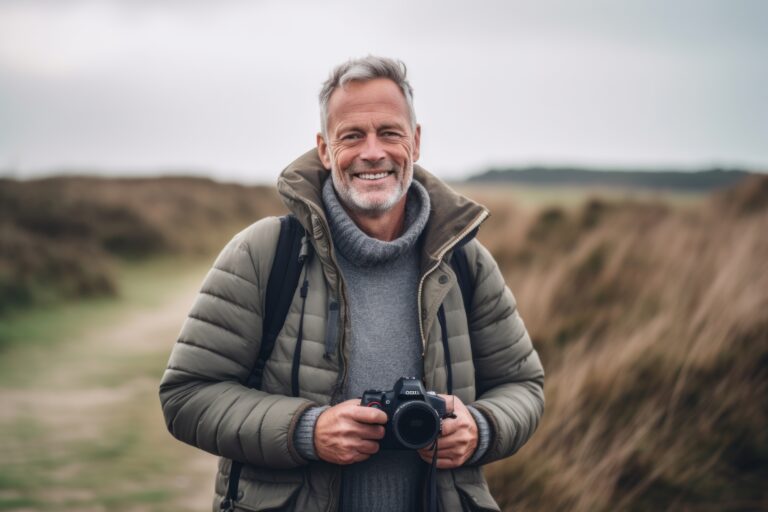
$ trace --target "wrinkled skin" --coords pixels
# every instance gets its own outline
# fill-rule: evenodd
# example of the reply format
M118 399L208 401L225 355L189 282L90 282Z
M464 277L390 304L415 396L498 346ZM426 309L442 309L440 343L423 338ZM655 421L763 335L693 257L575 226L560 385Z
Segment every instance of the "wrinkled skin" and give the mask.
M446 402L448 411L453 411L455 418L447 418L443 420L441 434L438 440L437 469L450 469L462 466L472 456L476 449L478 441L478 430L474 418L463 402L456 395L440 395ZM428 447L418 451L421 458L428 463L432 463L433 450Z
M383 425L387 422L387 414L378 409L360 406L360 399L352 399L340 403L326 410L319 416L315 428L314 439L316 454L323 460L336 464L345 465L363 461L379 451L379 440L384 437L385 430Z
M327 141L321 133L317 135L318 154L325 167L331 171L337 193L351 217L367 234L383 240L394 240L402 231L405 207L406 192L413 178L413 164L418 160L420 148L420 125L412 129L408 107L402 92L395 83L387 79L375 79L364 82L351 82L335 90L330 98L328 106ZM361 176L376 177L376 179L365 179Z

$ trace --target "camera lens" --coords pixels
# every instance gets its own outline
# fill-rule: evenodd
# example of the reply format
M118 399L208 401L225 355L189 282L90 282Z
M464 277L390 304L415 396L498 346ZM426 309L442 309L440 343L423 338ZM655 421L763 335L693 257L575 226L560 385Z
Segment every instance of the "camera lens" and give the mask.
M433 407L422 401L409 401L398 407L393 416L392 421L394 433L397 439L404 447L412 449L419 449L430 445L436 438L439 432L439 416Z

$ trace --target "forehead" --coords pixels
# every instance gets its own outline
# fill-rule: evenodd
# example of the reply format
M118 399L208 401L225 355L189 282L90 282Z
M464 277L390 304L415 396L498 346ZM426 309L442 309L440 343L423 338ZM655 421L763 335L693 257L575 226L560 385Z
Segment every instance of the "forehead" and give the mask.
M397 117L401 123L409 124L410 118L407 103L401 90L393 80L382 78L363 82L359 81L350 82L334 90L328 104L328 123L330 127L340 122L358 122L386 118L393 122Z

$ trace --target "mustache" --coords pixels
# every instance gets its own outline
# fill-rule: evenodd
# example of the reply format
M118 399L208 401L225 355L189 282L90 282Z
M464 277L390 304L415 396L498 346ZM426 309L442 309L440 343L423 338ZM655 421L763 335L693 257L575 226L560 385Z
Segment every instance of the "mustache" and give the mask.
M383 161L373 162L362 161L353 163L347 170L347 173L352 174L366 173L383 172L396 172L400 170L400 167L392 160L387 159Z

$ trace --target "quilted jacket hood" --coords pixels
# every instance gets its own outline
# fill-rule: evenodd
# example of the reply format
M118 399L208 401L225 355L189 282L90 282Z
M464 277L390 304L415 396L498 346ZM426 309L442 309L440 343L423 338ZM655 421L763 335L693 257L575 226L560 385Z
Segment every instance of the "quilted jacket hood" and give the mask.
M431 208L429 219L424 231L422 271L441 258L449 247L460 241L464 242L473 236L476 229L489 215L487 208L456 192L440 180L418 165L414 165L414 178L425 187L430 196ZM279 176L277 187L283 201L289 210L294 213L308 232L316 231L316 222L327 223L321 195L323 183L330 175L330 171L324 167L315 149L311 149L290 164Z

